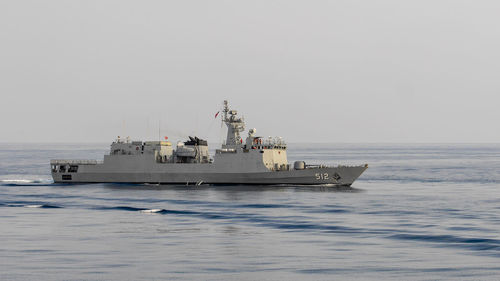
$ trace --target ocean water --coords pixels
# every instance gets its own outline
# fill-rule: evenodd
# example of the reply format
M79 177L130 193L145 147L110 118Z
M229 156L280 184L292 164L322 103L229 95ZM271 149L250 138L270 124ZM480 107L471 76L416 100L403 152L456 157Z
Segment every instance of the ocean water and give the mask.
M290 144L288 153L290 162L302 159L309 163L342 164L369 164L370 168L349 188L289 186L159 186L113 184L56 185L51 182L48 163L51 158L101 159L109 145L47 144L0 144L0 280L500 280L500 144Z

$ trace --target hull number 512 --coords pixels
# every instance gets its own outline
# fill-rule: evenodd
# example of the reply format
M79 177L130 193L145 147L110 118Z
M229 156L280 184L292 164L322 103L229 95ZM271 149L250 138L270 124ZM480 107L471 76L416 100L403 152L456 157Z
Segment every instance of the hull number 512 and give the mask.
M328 173L317 173L315 174L316 180L328 180L330 178Z

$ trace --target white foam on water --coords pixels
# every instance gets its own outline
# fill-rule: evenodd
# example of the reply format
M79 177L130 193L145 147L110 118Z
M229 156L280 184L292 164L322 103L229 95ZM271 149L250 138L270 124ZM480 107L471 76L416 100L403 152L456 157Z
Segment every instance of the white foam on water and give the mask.
M139 212L144 213L157 213L162 211L164 209L149 209L147 210L142 210Z
M37 179L31 178L17 178L10 176L12 177L5 177L2 179L0 179L0 184L13 185L21 185L19 186L26 185L41 185L52 184L53 180L52 179L42 178L35 178Z
M30 208L40 208L44 206L42 205L27 205L23 207Z
M3 180L0 180L0 182L9 183L32 183L36 182L36 180L22 179L7 179Z

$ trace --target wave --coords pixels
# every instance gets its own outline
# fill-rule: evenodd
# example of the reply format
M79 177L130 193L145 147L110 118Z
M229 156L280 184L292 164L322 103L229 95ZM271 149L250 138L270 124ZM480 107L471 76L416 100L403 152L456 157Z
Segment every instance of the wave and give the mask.
M51 209L58 208L62 208L62 207L55 205L45 204L41 204L43 205L26 205L22 207L33 208L44 208Z
M139 212L144 213L162 213L162 212L167 210L164 209L145 209L147 210L142 210Z
M500 240L496 239L484 238L470 238L460 237L452 235L434 235L412 234L397 234L387 237L391 239L406 240L410 240L426 242L440 243L444 246L453 247L460 247L467 248L473 250L485 251L490 250L500 250Z
M237 205L237 207L242 208L256 208L261 209L261 208L265 209L270 208L288 208L292 207L290 205L274 204L243 204L241 205Z
M97 209L106 210L114 210L131 211L141 211L148 210L145 208L140 208L125 206L118 206L114 207L102 207Z
M44 208L48 209L63 208L63 207L55 205L49 204L6 204L0 203L0 206L9 207L15 207L34 208Z
M0 202L0 206L7 207L15 207L36 208L64 208L61 206L50 203L48 203L41 201L14 201L8 200L6 201Z
M334 233L356 235L378 234L383 236L387 239L398 240L410 240L419 242L430 243L437 247L449 247L466 249L476 251L480 251L485 254L500 256L500 240L496 239L476 237L469 238L452 235L440 235L409 233L399 233L394 229L375 229L350 227L346 225L314 223L299 218L292 220L281 217L274 217L245 213L177 210L151 207L147 208L128 206L101 206L93 209L114 211L115 210L147 214L192 216L205 219L222 220L226 220L250 223L262 227L275 229L287 232L306 232L311 231L315 232ZM0 205L11 207L40 208L51 209L64 207L48 203L19 201L21 202L1 202ZM279 208L280 204L241 204L248 208ZM332 212L338 212L339 210L333 208Z
M400 177L383 176L379 177L361 177L356 181L385 181L408 182L431 183L465 183L470 184L474 183L481 184L496 184L500 183L500 179L460 179L438 178L427 178L405 177Z
M199 215L202 213L192 211L188 211L170 210L159 208L144 208L125 206L117 206L113 207L101 207L96 209L105 210L115 210L128 211L146 213L167 214L180 214Z
M287 231L308 231L306 230L343 233L366 233L367 230L360 229L341 226L337 226L317 224L310 223L306 221L284 221L281 219L277 219L270 217L251 214L211 212L204 212L181 210L176 210L156 208L142 208L126 206L116 206L114 207L103 207L97 208L103 210L117 210L137 212L143 213L158 214L185 215L200 217L205 219L224 220L235 220L258 224L259 226L274 228Z
M0 185L5 186L42 186L54 184L52 179L3 179L1 180L0 181Z

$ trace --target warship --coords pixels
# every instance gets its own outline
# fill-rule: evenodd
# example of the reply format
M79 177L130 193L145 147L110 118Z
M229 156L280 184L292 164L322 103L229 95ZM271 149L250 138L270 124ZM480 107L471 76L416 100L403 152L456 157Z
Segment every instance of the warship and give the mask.
M51 173L55 183L130 183L153 184L176 184L199 185L203 184L220 185L236 184L247 185L318 185L349 186L368 168L367 164L356 166L336 166L316 165L308 164L303 161L295 161L293 165L289 164L287 158L287 144L280 138L264 138L256 135L256 129L249 129L247 136L244 140L240 134L245 130L245 123L243 118L239 117L237 111L229 108L228 102L224 101L222 112L222 120L227 126L227 137L220 149L216 149L213 159L209 152L207 141L196 137L191 137L186 141L177 143L174 149L170 141L134 141L118 139L112 143L109 155L104 155L103 161L93 160L50 160Z

